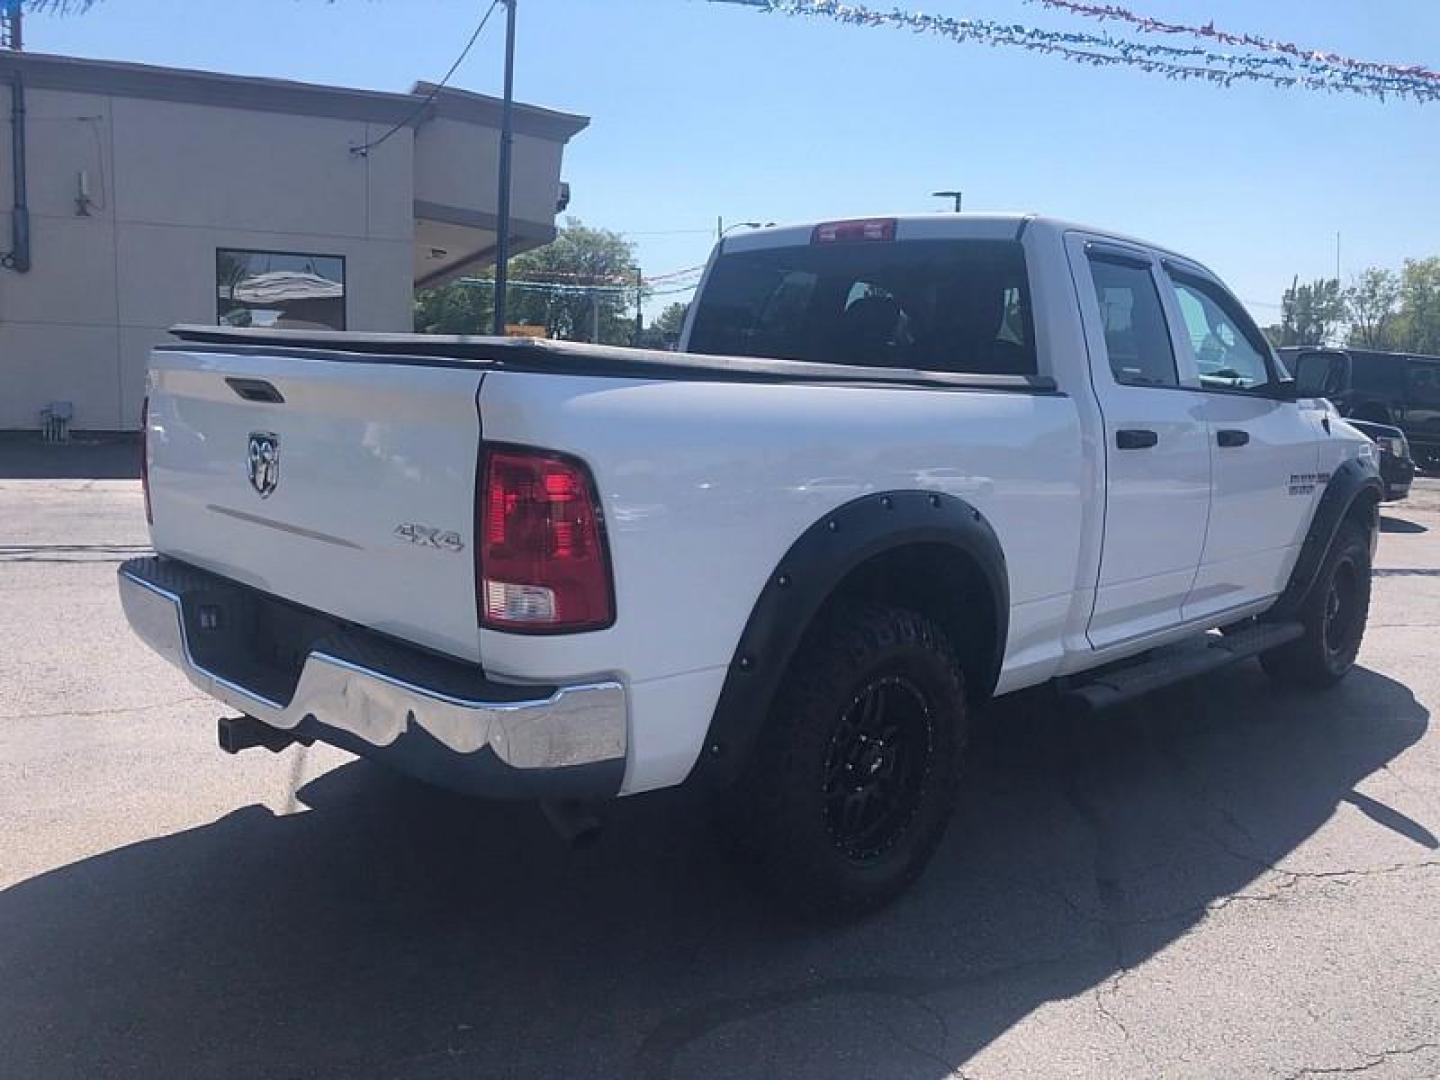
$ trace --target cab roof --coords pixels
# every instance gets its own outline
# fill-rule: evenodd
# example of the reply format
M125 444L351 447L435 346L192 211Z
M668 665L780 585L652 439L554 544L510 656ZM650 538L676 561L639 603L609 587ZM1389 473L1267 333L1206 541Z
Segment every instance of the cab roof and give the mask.
M778 224L728 234L716 244L715 255L790 246L808 245L817 226L836 222L895 221L895 241L938 239L1017 240L1030 230L1049 230L1061 235L1076 232L1103 239L1145 248L1204 269L1194 258L1152 242L1114 231L1028 211L967 211L917 214L882 214Z

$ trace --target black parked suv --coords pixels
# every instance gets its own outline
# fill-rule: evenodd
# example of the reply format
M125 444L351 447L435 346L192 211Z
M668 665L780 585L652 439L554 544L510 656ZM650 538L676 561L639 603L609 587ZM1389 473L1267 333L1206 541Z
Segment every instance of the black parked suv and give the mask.
M1301 365L1326 364L1325 380L1326 395L1344 417L1401 428L1408 440L1416 462L1429 473L1440 473L1440 357L1385 352L1356 348L1291 347L1279 350L1288 368L1295 374Z
M1384 488L1384 501L1397 501L1408 497L1416 469L1406 437L1398 427L1351 418L1347 418L1347 422L1372 440L1379 450L1379 466Z

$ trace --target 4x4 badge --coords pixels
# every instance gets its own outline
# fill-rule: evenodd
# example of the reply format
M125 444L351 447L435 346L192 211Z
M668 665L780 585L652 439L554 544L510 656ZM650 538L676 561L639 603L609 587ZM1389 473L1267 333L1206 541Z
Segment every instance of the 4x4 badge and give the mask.
M267 497L277 488L279 477L279 436L273 433L253 432L249 435L247 455L247 470L250 484L263 499Z

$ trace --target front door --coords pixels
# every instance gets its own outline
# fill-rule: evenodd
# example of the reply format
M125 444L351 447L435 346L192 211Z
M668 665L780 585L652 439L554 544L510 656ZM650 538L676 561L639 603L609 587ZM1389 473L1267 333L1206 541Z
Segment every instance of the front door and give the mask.
M1211 466L1207 426L1202 414L1207 396L1182 382L1154 256L1142 248L1072 236L1069 255L1078 289L1091 364L1091 380L1103 415L1106 504L1102 555L1088 637L1094 648L1105 648L1165 630L1178 624L1202 554L1210 499Z
M1184 610L1185 619L1199 619L1263 601L1283 591L1327 476L1321 475L1318 417L1295 403L1275 399L1274 390L1280 374L1269 345L1235 299L1214 279L1199 269L1167 262L1166 279L1185 331L1181 347L1191 351L1204 401L1197 415L1206 423L1214 493L1200 568Z

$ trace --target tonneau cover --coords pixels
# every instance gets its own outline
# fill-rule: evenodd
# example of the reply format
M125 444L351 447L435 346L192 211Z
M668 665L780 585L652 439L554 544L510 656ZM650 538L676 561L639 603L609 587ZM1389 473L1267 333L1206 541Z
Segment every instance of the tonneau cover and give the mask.
M169 331L186 345L159 345L164 350L284 353L340 361L405 363L427 366L475 366L531 372L650 379L686 379L704 381L839 383L927 386L937 388L1043 393L1055 393L1055 380L1045 376L956 373L746 357L705 355L527 338L235 328L179 324Z

